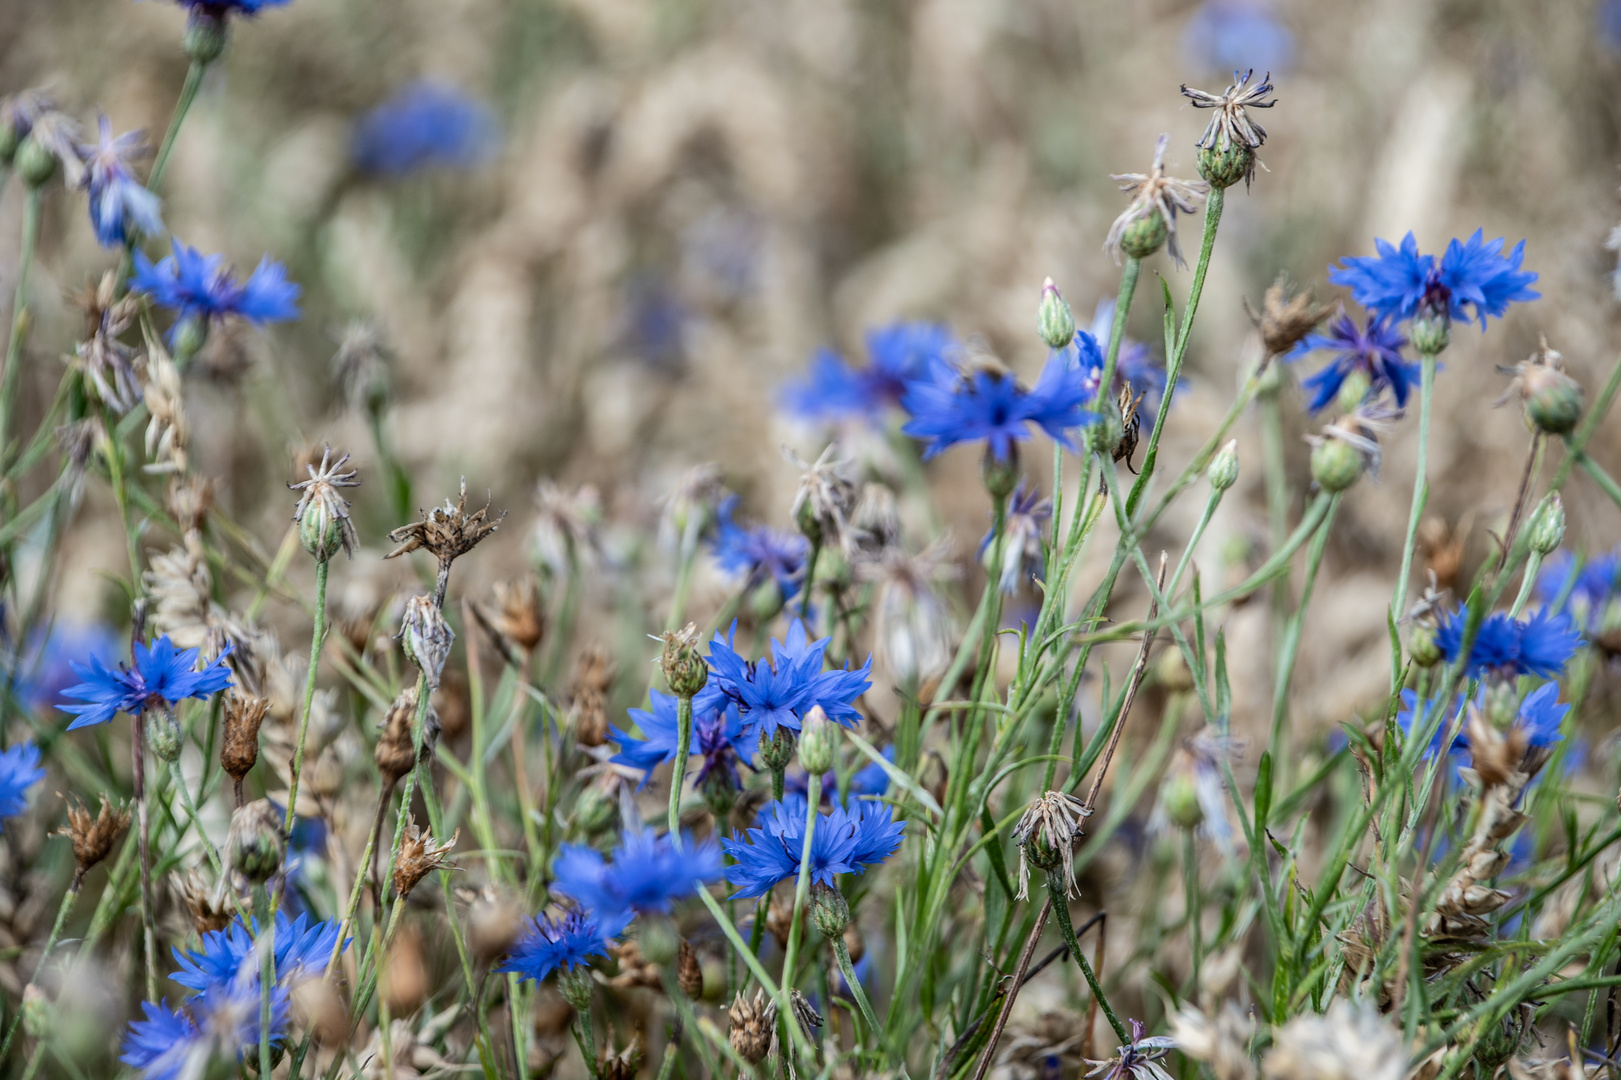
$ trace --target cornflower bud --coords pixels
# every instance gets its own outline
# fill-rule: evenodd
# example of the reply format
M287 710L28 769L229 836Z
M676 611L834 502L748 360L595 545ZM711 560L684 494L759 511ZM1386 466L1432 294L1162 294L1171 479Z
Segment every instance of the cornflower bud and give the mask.
M671 692L678 697L690 698L697 695L708 682L709 672L707 663L699 651L700 635L696 624L689 622L682 630L666 632L663 636L664 646L661 659L662 672Z
M731 777L727 776L723 770L713 770L704 780L700 790L706 806L718 824L726 822L737 801L737 789Z
M677 959L680 941L670 920L667 916L645 915L638 922L638 934L637 941L641 953L650 963L661 966L668 965Z
M280 871L285 855L286 839L282 829L282 817L267 799L259 799L235 809L226 841L228 858L232 869L252 884L262 884Z
M558 987L564 998L577 1012L588 1008L594 987L589 968L585 966L571 967L559 968L557 975Z
M836 884L830 885L817 883L812 886L812 918L818 930L829 939L842 938L850 922L850 911L846 900Z
M1017 446L1012 448L1005 459L998 458L988 445L981 463L981 476L983 485L994 500L1005 500L1015 490L1020 476Z
M1363 466L1362 456L1354 447L1337 440L1327 439L1313 449L1310 460L1312 477L1326 492L1337 493L1346 490L1355 484L1362 474Z
M1560 548L1565 532L1566 521L1560 493L1556 491L1546 496L1534 511L1530 525L1529 543L1532 550L1545 557Z
M1214 188L1225 189L1253 174L1255 157L1251 149L1241 144L1230 144L1225 146L1211 147L1200 147L1197 152L1197 169L1201 177Z
M729 1029L728 1036L731 1047L738 1055L751 1064L757 1064L765 1058L771 1046L775 1017L775 1005L767 1002L761 989L756 989L752 1000L745 999L741 992L737 993L728 1012Z
M571 835L584 839L592 836L606 829L611 825L618 808L618 799L615 793L599 784L593 783L583 788L575 801L573 814L569 822Z
M223 52L227 38L225 15L211 12L200 6L193 6L183 33L182 45L184 55L194 63L205 65L215 61Z
M775 772L784 770L793 759L795 743L793 732L785 726L779 726L771 739L761 741L758 752L761 763L769 770Z
M413 818L408 820L393 876L393 885L397 896L406 898L423 877L432 871L449 865L445 856L455 845L459 837L459 828L446 843L437 841L427 832L419 828Z
M1431 668L1442 659L1444 655L1436 640L1438 626L1432 616L1420 618L1414 621L1408 634L1408 653L1413 662L1423 668Z
M426 676L429 686L436 690L456 636L430 595L414 596L407 602L399 635L406 654Z
M1366 469L1370 469L1376 477L1380 460L1380 449L1376 436L1395 413L1378 405L1366 404L1327 426L1319 436L1308 435L1305 440L1314 448L1311 458L1312 476L1321 488L1330 493L1342 492L1352 486Z
M1537 352L1525 361L1510 367L1498 367L1500 372L1513 374L1514 378L1506 392L1495 404L1501 404L1517 391L1521 397L1527 421L1533 427L1547 434L1565 435L1573 431L1582 412L1582 388L1561 370L1562 355L1549 347L1544 336Z
M183 735L172 710L166 702L159 699L157 703L148 706L144 712L144 719L147 745L154 755L165 762L172 763L178 759L183 743Z
M1090 452L1100 455L1106 454L1113 457L1114 452L1125 436L1125 426L1123 417L1117 405L1108 403L1099 408L1099 420L1085 429L1086 444Z
M1428 305L1421 308L1408 327L1409 340L1415 350L1421 354L1434 356L1445 350L1450 342L1450 313L1445 303L1437 307Z
M350 503L338 494L338 488L359 486L355 470L343 470L350 457L345 453L335 462L331 461L331 447L326 446L319 467L312 464L306 466L309 479L289 485L290 489L302 492L293 516L299 527L300 539L305 549L319 562L327 562L341 550L351 557L358 542L349 514Z
M685 938L680 940L677 957L677 983L683 994L690 1000L696 1001L702 999L704 987L703 971L695 950Z
M1204 812L1200 802L1194 773L1192 767L1179 767L1172 770L1166 780L1162 795L1163 806L1170 821L1180 828L1192 831L1204 821Z
M68 808L68 828L58 830L58 835L70 836L77 867L70 890L77 891L86 873L108 855L112 847L127 829L131 816L127 809L114 810L106 795L101 794L99 813L93 819L82 800Z
M1052 279L1049 277L1045 279L1038 308L1038 330L1044 342L1052 349L1061 349L1069 345L1074 338L1076 328L1072 310L1060 293Z
M224 727L221 760L222 769L231 776L236 786L239 805L243 778L255 766L258 756L258 733L272 703L266 698L241 696L233 693L227 696L224 703Z
M834 768L839 733L818 704L805 715L798 741L798 749L801 766L811 775L820 775Z
M1239 464L1236 446L1236 438L1225 444L1212 459L1207 469L1207 478L1212 487L1219 491L1226 491L1235 484L1239 474Z
M18 174L29 187L36 189L42 187L55 176L59 163L57 157L36 138L31 135L22 140L15 155L14 166Z
M1337 398L1337 403L1341 411L1348 413L1353 411L1365 401L1372 386L1371 380L1367 372L1359 368L1347 375L1341 385Z

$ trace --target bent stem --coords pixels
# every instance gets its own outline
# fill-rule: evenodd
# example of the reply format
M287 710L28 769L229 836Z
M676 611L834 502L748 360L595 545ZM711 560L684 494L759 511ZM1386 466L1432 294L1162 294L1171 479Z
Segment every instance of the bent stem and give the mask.
M856 975L847 946L842 935L832 937L831 942L837 963L846 983L873 1038L882 1040L882 1029L879 1024L864 989Z
M181 128L197 96L207 64L194 60L189 67L169 125L154 159L146 187L155 193L159 187L164 176Z

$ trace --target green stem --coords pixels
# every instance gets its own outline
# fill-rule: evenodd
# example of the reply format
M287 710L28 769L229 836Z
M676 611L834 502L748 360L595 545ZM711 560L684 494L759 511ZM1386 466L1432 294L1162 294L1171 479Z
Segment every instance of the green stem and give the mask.
M1584 452L1578 451L1574 456L1577 462L1589 476L1614 503L1621 507L1621 486L1596 462Z
M1288 694L1295 662L1298 654L1305 618L1340 498L1336 494L1331 499L1326 513L1309 549L1306 574L1299 604L1288 623L1279 655L1274 694L1272 725L1268 746L1274 763L1281 769L1283 762L1283 749L1281 741L1288 712Z
M881 1039L883 1029L878 1022L865 991L856 975L848 950L842 935L831 938L832 947L840 970L866 1024L870 1035L875 1039Z
M687 761L690 751L693 717L692 697L688 694L677 697L677 719L678 723L676 752L672 770L668 812L668 829L672 844L680 845L680 805Z
M170 763L170 769L175 785L181 793L182 803L192 826L197 833L218 880L223 880L224 871L218 852L204 831L190 791L187 785L178 759Z
M588 1002L578 1008L576 1022L573 1026L573 1032L590 1076L596 1078L600 1076L600 1069L595 1051L591 1012Z
M1271 544L1274 550L1280 547L1289 533L1288 521L1290 500L1285 465L1285 451L1279 393L1275 391L1262 395L1260 403L1261 428L1265 486ZM1271 592L1271 630L1274 642L1282 640L1288 618L1291 598L1290 573L1287 566L1273 584Z
M63 896L49 936L31 977L19 998L19 1006L8 1028L4 1041L0 1046L0 1061L9 1060L8 1056L12 1043L21 1023L23 1003L26 1002L27 989L36 984L50 955L59 939L62 929L79 893L80 877L76 871L74 882Z
M791 1027L798 1026L794 1020L790 998L799 946L805 905L810 885L813 837L818 818L822 779L820 773L810 772L808 777L806 821L786 947L784 957L782 981L778 989L779 1019Z
M1122 1046L1129 1045L1131 1040L1125 1027L1118 1018L1106 997L1091 964L1078 943L1069 913L1066 892L1067 883L1061 869L1056 869L1048 872L1048 887L1052 896L1052 910L1057 920L1064 940L1082 972L1094 996Z
M1201 957L1202 907L1200 896L1196 840L1192 829L1184 829L1184 871L1188 936L1191 953L1192 972L1190 986L1199 987L1199 974Z
M197 95L206 69L206 63L193 61L189 67L166 132L154 159L146 187L155 193L159 189L180 131Z
M146 965L145 975L148 1001L157 1002L156 949L150 871L150 839L147 785L145 781L145 727L143 714L137 713L133 718L133 773L139 832L140 890L144 953Z
M272 1073L271 1052L272 1022L272 996L276 980L274 947L275 933L275 918L268 913L273 911L272 902L268 891L262 884L255 887L255 908L266 915L258 921L259 930L265 939L259 945L261 960L259 1067L259 1077L270 1077Z
M1437 367L1436 355L1432 353L1420 353L1422 369L1420 392L1418 436L1419 440L1413 494L1403 548L1402 561L1391 610L1393 617L1400 619L1404 612L1409 579L1411 575L1418 526L1427 501L1428 489L1427 462L1434 384Z
M46 1049L46 1040L41 1040L35 1047L28 1060L22 1080L32 1080L38 1074Z
M1176 567L1164 589L1164 595L1168 599L1174 596L1178 585L1199 543L1224 495L1224 489L1212 487L1208 500L1199 520L1186 544ZM1280 546L1286 536L1274 538L1274 546Z
M1536 583L1544 557L1541 552L1533 550L1530 555L1523 576L1521 586L1511 609L1510 616L1517 619L1528 601Z
M1128 257L1122 274L1112 320L1110 338L1094 405L1099 410L1106 408L1113 400L1111 391L1113 379L1117 368L1118 355L1124 338L1126 324L1140 272L1141 260L1135 257Z
M815 573L822 547L820 533L812 543L806 563L804 580L802 586L800 612L801 619L809 619Z
M317 671L327 632L326 609L326 598L330 561L322 558L317 563L316 572L314 622L304 696L294 753L290 766L290 784L283 831L290 836L293 827L309 722L316 685Z
M31 323L31 313L28 303L28 288L39 236L43 187L29 186L25 200L21 242L11 323L3 375L0 379L0 457L9 457L12 419L21 379L22 348Z

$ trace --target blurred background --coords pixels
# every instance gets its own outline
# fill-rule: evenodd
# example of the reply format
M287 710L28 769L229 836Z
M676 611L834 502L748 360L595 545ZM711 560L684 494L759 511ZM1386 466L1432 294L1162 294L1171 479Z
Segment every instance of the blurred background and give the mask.
M1084 324L1119 280L1101 240L1124 201L1108 174L1147 169L1158 134L1170 132L1169 171L1193 176L1193 145L1207 119L1178 94L1182 82L1219 91L1236 67L1271 71L1278 99L1253 190L1232 192L1162 461L1178 470L1219 419L1257 348L1246 310L1281 273L1329 300L1328 264L1412 229L1427 251L1478 229L1525 245L1543 296L1485 334L1459 326L1438 383L1430 557L1473 567L1506 517L1529 440L1517 409L1491 407L1508 382L1493 367L1525 359L1543 333L1590 392L1616 351L1615 251L1621 104L1621 4L1495 0L1371 0L1365 3L1016 0L300 0L236 23L181 137L163 196L173 235L248 270L268 251L305 289L300 323L216 336L187 376L194 468L221 481L220 504L273 552L288 523L293 462L324 442L352 450L367 482L356 498L362 542L377 550L399 517L364 418L340 387L332 359L351 321L369 320L388 347L386 436L412 475L411 507L452 495L458 477L511 516L457 583L471 596L524 564L538 483L550 482L543 522L579 525L592 557L581 639L613 632L636 657L667 606L674 560L652 546L659 505L688 467L713 461L749 516L785 527L798 471L778 447L815 459L829 434L784 416L779 389L822 346L862 363L864 330L899 318L941 320L1031 377L1044 359L1033 316L1043 277L1053 276ZM161 134L183 79L182 8L162 2L0 0L0 93L41 85L74 115ZM1331 545L1297 674L1298 717L1319 733L1384 695L1389 670L1383 623L1410 493L1416 426L1411 416L1388 436L1382 480L1352 491ZM81 324L67 297L109 267L75 199L48 200L28 392L42 410ZM939 519L908 507L914 549L950 532L963 608L983 578L972 557L988 513L972 450L954 450L928 465ZM1256 424L1237 429L1244 472L1198 555L1206 576L1240 572L1265 549L1267 528ZM125 564L106 488L91 486L60 580L59 611L95 618L118 600L96 570ZM1238 716L1269 706L1268 617L1257 602L1228 619ZM1567 505L1573 547L1611 547L1621 518L1580 479ZM1130 324L1134 338L1158 340L1161 274L1181 304L1190 278L1161 254L1150 261ZM1291 386L1284 407L1294 513L1307 497L1305 432L1315 428ZM341 569L340 589L389 589L409 573L368 553ZM22 191L12 183L0 201L0 285L14 279ZM694 591L694 614L716 611L731 587L706 565ZM1169 514L1151 543L1176 551L1199 506ZM1594 453L1614 470L1621 424L1610 422ZM1124 618L1143 606L1127 574L1114 611ZM1033 475L1046 476L1045 450L1027 455ZM621 697L641 696L641 664Z

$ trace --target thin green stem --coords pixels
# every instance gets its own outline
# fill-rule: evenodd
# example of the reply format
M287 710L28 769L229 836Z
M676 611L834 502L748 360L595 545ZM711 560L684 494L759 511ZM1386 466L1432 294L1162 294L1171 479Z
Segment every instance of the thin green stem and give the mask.
M868 1029L869 1035L876 1040L882 1040L883 1029L877 1020L872 1006L860 981L857 977L843 936L839 935L830 940L840 970Z
M81 880L76 871L74 881L63 897L46 943L30 979L19 998L19 1007L12 1019L3 1043L0 1047L0 1061L9 1060L9 1051L22 1019L22 1003L26 1002L28 989L37 983L49 957L59 939L67 918L77 899Z
M1088 959L1078 942L1069 913L1066 892L1067 882L1061 868L1048 872L1048 887L1052 896L1052 908L1064 940L1088 984L1094 997L1120 1042L1122 1046L1130 1044L1132 1040L1110 1004Z
M1420 353L1421 370L1418 435L1419 440L1413 494L1403 546L1402 561L1391 609L1393 617L1399 618L1404 614L1408 584L1412 569L1418 526L1427 501L1428 491L1427 463L1435 376L1437 369L1436 354L1432 353Z
M1223 489L1212 487L1208 500L1199 520L1185 545L1176 567L1166 585L1164 592L1167 599L1173 597L1183 574L1190 562L1192 556L1222 500L1224 493ZM1281 543L1281 538L1275 543Z
M146 186L150 191L157 192L164 177L181 128L197 96L207 66L205 62L193 61L189 67L166 132L154 159Z
M591 1011L588 1001L578 1006L576 1022L573 1026L573 1032L590 1076L595 1078L600 1076L600 1069L595 1050Z
M294 823L308 728L315 693L317 673L327 631L326 598L330 560L319 559L316 568L314 619L306 683L294 753L290 765L290 783L283 831L290 836Z
M677 697L677 743L671 778L668 812L668 829L671 842L680 847L680 805L687 761L690 751L693 717L692 696L686 694Z
M1523 610L1531 595L1536 583L1544 557L1540 551L1532 550L1522 578L1521 586L1517 594L1510 612L1511 618L1517 619Z
M143 713L136 713L133 719L133 774L139 834L140 891L144 952L146 967L145 977L148 1001L157 1002L156 950L153 901L151 893L149 801L145 776L145 726Z
M811 876L813 838L818 819L822 779L819 773L811 772L808 776L806 821L786 947L784 952L783 975L778 994L779 1020L796 1027L789 994L792 988Z
M190 823L196 832L208 858L217 880L223 880L224 871L218 851L204 831L193 799L177 758L174 762L170 762L170 771L175 785L181 795L182 803Z
M1340 497L1336 494L1331 499L1326 513L1309 549L1306 573L1299 605L1288 622L1279 654L1274 693L1272 724L1268 746L1274 763L1281 768L1285 751L1282 742L1288 710L1288 694L1314 584L1323 558Z
M1612 501L1621 507L1621 486L1596 462L1583 451L1579 451L1574 454L1576 461L1590 477Z
M272 998L276 981L274 944L276 927L274 918L267 915L257 923L264 940L257 943L261 957L259 1064L259 1077L270 1077L272 1073L271 1049L272 1027ZM273 911L271 896L262 884L255 887L255 907L261 914Z
M1102 375L1099 382L1095 406L1100 410L1112 403L1111 389L1117 366L1119 352L1124 338L1126 325L1140 273L1141 259L1129 256L1123 269L1111 325L1111 331Z

